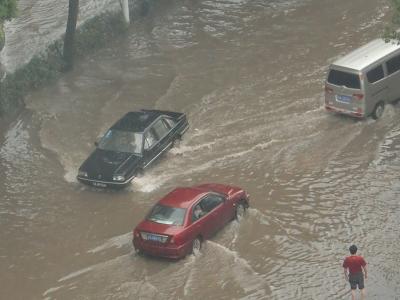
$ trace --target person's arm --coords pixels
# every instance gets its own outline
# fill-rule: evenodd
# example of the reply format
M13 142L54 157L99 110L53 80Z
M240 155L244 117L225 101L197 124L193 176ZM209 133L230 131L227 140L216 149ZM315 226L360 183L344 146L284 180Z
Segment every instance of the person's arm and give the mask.
M347 273L347 268L343 267L345 279L347 281L349 281L348 272Z
M367 266L365 265L363 266L362 267L364 272L364 276L366 280L368 276L367 275Z

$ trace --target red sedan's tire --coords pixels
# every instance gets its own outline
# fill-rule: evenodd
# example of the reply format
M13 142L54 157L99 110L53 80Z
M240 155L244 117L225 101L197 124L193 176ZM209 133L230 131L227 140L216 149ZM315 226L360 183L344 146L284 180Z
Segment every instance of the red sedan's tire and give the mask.
M133 248L135 253L140 255L141 254L144 252L140 249L135 247L135 245L133 245Z
M196 256L200 254L200 251L202 247L202 240L200 236L199 236L195 238L192 243L192 254Z
M246 207L245 205L242 201L238 203L236 207L235 216L236 220L240 221L243 217L245 215Z

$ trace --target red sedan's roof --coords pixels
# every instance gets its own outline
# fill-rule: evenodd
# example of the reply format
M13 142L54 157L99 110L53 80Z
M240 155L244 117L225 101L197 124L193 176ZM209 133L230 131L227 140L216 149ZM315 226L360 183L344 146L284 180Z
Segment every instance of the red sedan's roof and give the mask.
M218 192L224 194L229 194L232 192L236 192L241 189L236 187L228 186L220 184L204 184L199 186L189 187L180 187L175 189L162 198L158 203L164 205L173 207L186 208L190 207L191 205L206 194L213 191Z
M203 188L191 187L181 187L175 189L162 198L159 202L160 204L173 207L186 208L191 207L189 206L210 191Z

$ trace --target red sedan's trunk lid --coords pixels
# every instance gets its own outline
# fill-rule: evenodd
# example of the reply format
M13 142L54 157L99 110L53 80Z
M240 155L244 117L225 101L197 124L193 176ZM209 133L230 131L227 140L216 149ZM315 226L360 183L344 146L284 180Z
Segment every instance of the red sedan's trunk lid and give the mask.
M181 226L172 225L168 224L163 224L147 220L143 220L136 228L136 230L146 232L159 234L172 236L182 231L183 227Z

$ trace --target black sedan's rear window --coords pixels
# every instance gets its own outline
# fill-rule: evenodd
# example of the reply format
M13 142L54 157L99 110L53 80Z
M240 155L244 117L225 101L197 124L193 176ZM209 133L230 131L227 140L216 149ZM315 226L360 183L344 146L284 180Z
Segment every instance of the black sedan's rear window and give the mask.
M330 83L339 86L344 86L350 88L356 89L360 89L361 88L359 75L358 74L350 73L332 69L329 73L328 78L328 83Z

